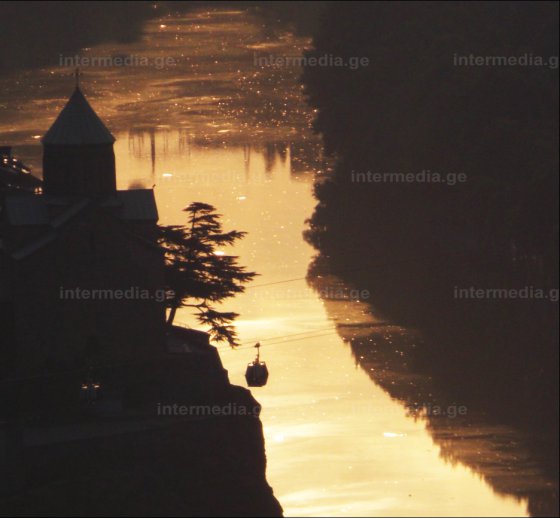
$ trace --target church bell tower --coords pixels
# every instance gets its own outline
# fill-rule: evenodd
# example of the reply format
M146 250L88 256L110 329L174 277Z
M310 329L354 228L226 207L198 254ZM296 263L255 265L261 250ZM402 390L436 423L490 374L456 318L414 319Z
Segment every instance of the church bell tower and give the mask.
M113 147L115 139L90 105L81 91L78 84L76 89L55 121L42 139L43 148L43 192L48 195L60 195L83 196L92 198L106 195L116 191L115 157Z

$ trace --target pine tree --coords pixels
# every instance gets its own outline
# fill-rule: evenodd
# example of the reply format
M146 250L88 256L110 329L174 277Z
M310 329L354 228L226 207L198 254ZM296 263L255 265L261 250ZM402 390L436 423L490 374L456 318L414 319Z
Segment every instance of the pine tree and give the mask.
M245 267L238 265L238 256L217 253L222 246L231 246L238 240L244 237L247 233L234 230L224 233L220 220L221 216L212 205L195 201L182 210L188 214L188 224L184 226L178 225L159 227L159 243L165 250L166 282L168 290L172 294L166 301L169 312L166 325L172 326L177 310L182 307L190 307L196 311L197 319L201 324L210 326L210 335L217 342L226 341L232 346L237 345L237 336L232 323L239 315L234 312L222 312L215 309L216 304L245 290L244 284L250 281L258 274L246 271Z

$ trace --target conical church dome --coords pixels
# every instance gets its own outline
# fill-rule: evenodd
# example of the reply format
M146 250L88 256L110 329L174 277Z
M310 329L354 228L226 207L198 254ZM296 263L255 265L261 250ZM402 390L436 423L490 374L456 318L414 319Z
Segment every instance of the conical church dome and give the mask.
M105 125L92 108L79 88L77 86L74 92L61 112L53 124L44 136L41 142L45 145L51 145L74 146L87 145L110 144L114 143L115 139Z
M113 145L116 140L92 108L77 86L68 102L42 140L43 146L43 191L47 194L96 197L116 192L115 158Z

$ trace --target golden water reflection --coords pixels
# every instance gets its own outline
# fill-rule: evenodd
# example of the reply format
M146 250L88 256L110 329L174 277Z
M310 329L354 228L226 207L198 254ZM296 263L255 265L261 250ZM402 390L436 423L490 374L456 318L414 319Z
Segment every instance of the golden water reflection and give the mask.
M243 345L239 350L222 349L222 358L233 382L242 385L245 364L252 359L254 351L250 346L257 340L263 341L263 354L271 369L270 384L254 393L262 405L268 463L268 479L288 516L526 516L527 501L497 495L479 476L461 464L451 465L441 458L423 420L416 421L407 416L405 408L372 382L365 372L356 365L349 348L337 334L321 300L304 279L314 251L301 239L305 219L313 210L312 175L291 175L289 149L284 160L278 152L270 172L266 173L267 151L236 147L215 149L193 145L180 154L178 131L174 136L176 153L169 152L174 135L155 133L156 148L167 146L167 156L160 158L154 174L147 156L131 154L127 134L120 135L116 146L121 183L154 181L162 223L178 224L183 220L181 209L191 201L202 200L214 204L224 214L227 227L246 230L249 234L236 251L245 265L261 274L249 289L228 306L242 314L237 328ZM346 320L360 324L375 321L359 303ZM179 312L178 319L189 323L188 314Z

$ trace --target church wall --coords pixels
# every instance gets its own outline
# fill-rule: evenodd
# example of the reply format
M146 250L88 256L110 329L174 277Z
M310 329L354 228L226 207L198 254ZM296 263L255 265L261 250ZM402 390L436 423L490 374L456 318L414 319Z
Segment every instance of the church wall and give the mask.
M102 209L92 209L85 214L80 214L62 230L58 239L31 256L17 263L17 275L19 280L15 294L16 317L16 330L19 364L23 370L37 372L45 369L82 367L89 363L102 363L128 362L162 352L164 345L164 307L161 298L164 283L162 254L130 235L128 225L108 214ZM121 290L124 294L119 301L117 290ZM142 300L148 293L151 300ZM105 290L95 294L92 290ZM84 290L90 290L88 298Z

